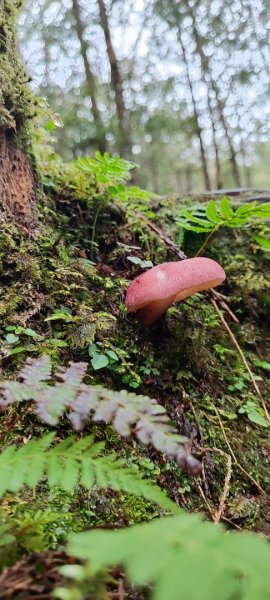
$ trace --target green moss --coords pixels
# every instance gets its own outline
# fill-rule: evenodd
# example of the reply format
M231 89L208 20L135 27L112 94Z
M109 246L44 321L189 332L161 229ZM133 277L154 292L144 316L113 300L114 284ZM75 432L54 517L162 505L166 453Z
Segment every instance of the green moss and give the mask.
M19 7L21 6L21 2L17 0L0 0L0 127L16 131L22 134L25 129L29 119L35 114L36 101L28 86L28 79L23 66L18 56L16 45L15 30L15 25Z

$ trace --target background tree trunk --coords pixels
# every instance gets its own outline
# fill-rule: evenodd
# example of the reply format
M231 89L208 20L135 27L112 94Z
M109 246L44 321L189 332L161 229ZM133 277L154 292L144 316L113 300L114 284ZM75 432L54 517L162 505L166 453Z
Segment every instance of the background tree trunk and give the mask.
M128 112L125 106L123 90L123 81L120 66L118 62L112 41L108 17L105 4L103 0L98 0L99 13L100 17L100 23L103 30L111 73L111 85L115 98L115 102L118 119L120 139L119 140L119 152L125 157L129 157L131 144L130 142L129 121L129 117Z
M74 16L76 33L79 41L81 54L84 66L87 91L91 100L93 118L96 126L97 142L98 147L101 152L105 152L106 148L106 140L101 115L98 106L96 95L96 84L95 77L92 71L89 59L87 54L88 46L84 36L84 25L81 16L80 8L78 0L72 0L72 11Z
M184 0L188 13L192 20L193 31L193 35L195 42L197 51L200 57L202 69L203 78L209 90L212 88L216 98L216 104L222 126L224 130L230 153L230 159L233 177L236 185L241 188L241 181L240 172L237 161L237 152L234 146L234 144L224 112L224 102L222 101L219 87L213 76L208 57L205 53L203 45L203 39L198 30L193 10L190 6L188 0Z
M29 227L35 223L36 177L33 158L31 154L31 119L35 116L36 106L36 101L29 90L27 77L17 52L15 37L15 23L17 12L21 2L14 0L0 0L0 193L0 212L9 213L17 221Z
M204 179L205 189L210 191L211 185L208 167L206 152L202 133L202 129L199 122L199 115L195 98L192 81L189 68L188 61L186 53L186 49L183 42L180 25L177 22L178 35L179 43L181 48L184 61L187 79L189 89L192 102L193 110L193 115L195 126L195 131L197 135L199 141L201 161L203 175Z

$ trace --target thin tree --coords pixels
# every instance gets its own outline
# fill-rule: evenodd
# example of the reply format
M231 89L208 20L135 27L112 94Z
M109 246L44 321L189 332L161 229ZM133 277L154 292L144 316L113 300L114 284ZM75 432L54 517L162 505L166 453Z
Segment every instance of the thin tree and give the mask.
M98 106L97 99L97 90L96 79L93 73L88 55L88 44L85 35L85 27L82 19L80 6L78 0L72 0L72 11L74 16L76 33L80 44L81 55L83 60L87 90L91 100L92 112L93 117L96 128L97 139L99 150L103 153L106 149L106 141L104 127Z
M202 129L199 122L199 113L197 107L190 71L189 66L186 49L183 42L181 28L178 20L177 22L178 38L182 53L184 61L185 68L187 80L191 98L193 110L193 114L195 126L195 131L199 140L201 161L205 185L206 190L211 188L210 178L208 168L207 158L203 138L202 133Z
M232 137L231 136L228 123L224 113L224 104L221 98L221 95L219 87L213 76L210 64L209 59L204 50L204 41L198 30L193 8L189 4L189 0L184 0L185 5L192 20L192 30L197 52L200 57L204 80L207 86L209 91L212 89L215 95L217 108L221 123L223 127L230 152L230 160L234 179L237 186L241 187L241 181L240 172L237 161L237 154Z
M216 133L217 127L217 121L215 115L214 107L212 105L209 93L207 95L207 101L208 109L211 121L212 137L213 144L214 148L215 158L215 175L216 185L217 189L221 189L223 184L222 183L221 163L220 161L219 150Z
M129 154L131 142L130 141L129 116L124 102L123 81L121 70L113 45L108 16L105 4L103 0L97 0L101 25L104 35L111 74L111 86L114 93L116 109L118 118L119 130L119 149L121 154L125 155Z
M191 75L187 50L183 40L181 21L182 17L174 1L170 0L166 3L160 0L156 0L154 4L154 9L167 24L171 28L175 28L179 45L180 47L184 65L186 78L190 95L193 113L194 132L198 139L200 150L200 157L205 189L211 189L211 185L208 167L208 162L203 137L203 132L199 120L200 115L195 97L194 84Z

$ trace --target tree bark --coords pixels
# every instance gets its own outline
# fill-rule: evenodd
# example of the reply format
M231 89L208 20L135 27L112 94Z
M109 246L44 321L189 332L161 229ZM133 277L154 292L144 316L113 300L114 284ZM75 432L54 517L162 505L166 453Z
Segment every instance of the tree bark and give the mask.
M36 177L33 158L31 152L31 122L36 110L36 101L29 90L27 84L27 77L17 52L15 32L15 22L20 2L15 0L0 0L0 209L3 214L7 213L17 222L22 224L28 228L34 226L36 219L35 205L36 201Z
M98 4L100 18L100 22L104 35L111 74L111 84L115 97L115 102L118 119L119 129L119 149L121 154L125 155L129 154L131 145L130 136L128 112L125 106L123 90L123 81L120 67L116 55L112 41L108 17L105 4L103 0L97 0Z
M92 71L87 52L88 48L88 45L85 39L85 30L81 15L81 9L78 0L72 0L72 11L74 16L76 32L80 45L81 54L83 61L88 94L91 100L93 118L96 126L97 139L97 143L100 151L103 152L106 150L106 141L104 129L100 112L98 106L96 95L97 95L96 88L96 82L95 77Z

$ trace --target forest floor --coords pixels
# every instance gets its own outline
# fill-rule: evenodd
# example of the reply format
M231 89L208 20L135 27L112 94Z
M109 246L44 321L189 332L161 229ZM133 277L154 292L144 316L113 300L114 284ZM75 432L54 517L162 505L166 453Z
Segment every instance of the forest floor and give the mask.
M176 305L168 311L166 321L144 329L133 316L126 313L124 303L127 286L142 270L143 265L129 260L131 256L157 264L164 261L180 260L177 251L179 243L188 256L194 256L204 240L202 235L187 232L183 240L173 217L181 205L189 206L197 202L197 198L174 198L153 200L151 224L137 212L127 211L124 204L108 199L97 213L97 190L93 184L64 169L45 173L40 222L35 232L22 232L20 228L2 223L1 239L2 295L0 302L1 325L2 379L14 378L28 356L50 355L55 368L59 365L66 367L69 361L87 361L89 365L86 382L117 390L125 389L154 398L165 407L177 430L191 441L193 455L202 461L203 468L200 476L192 477L164 455L138 443L132 436L123 441L111 426L89 423L85 431L106 442L106 449L114 451L142 472L145 478L157 483L186 511L204 513L207 518L236 530L248 529L268 536L270 532L269 427L261 404L269 402L269 371L270 367L269 324L270 289L268 256L253 242L258 226L237 230L221 230L206 248L205 255L219 261L227 273L226 282L219 290L226 298L217 310L207 292ZM0 553L2 568L0 599L24 600L32 598L47 599L60 580L56 567L67 559L62 550L68 533L94 527L120 527L152 519L160 513L156 506L140 498L113 491L87 493L81 489L71 493L48 490L44 482L38 489L5 494L0 509L1 522L13 521L16 544ZM50 429L35 417L31 406L10 407L1 418L0 436L3 447L13 443L20 445ZM57 429L57 437L60 441L73 432L66 419L62 419ZM121 583L107 592L111 598L124 598ZM104 367L98 368L93 361L93 343L96 356L103 357ZM147 598L147 593L129 591L128 598ZM252 378L248 372L241 349L252 372ZM237 196L238 204L245 199Z

